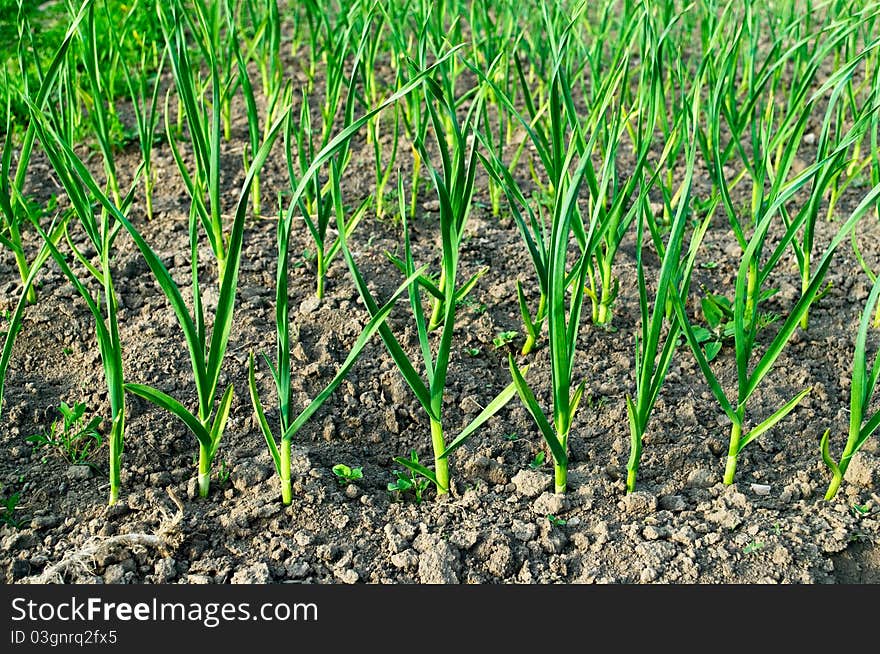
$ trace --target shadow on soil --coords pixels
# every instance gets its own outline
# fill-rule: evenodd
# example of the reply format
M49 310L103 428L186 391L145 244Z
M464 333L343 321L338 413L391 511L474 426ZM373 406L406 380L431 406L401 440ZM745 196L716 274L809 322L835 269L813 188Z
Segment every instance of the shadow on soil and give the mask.
M838 583L849 584L875 584L880 583L880 546L872 542L857 542L833 558L835 571L834 577Z

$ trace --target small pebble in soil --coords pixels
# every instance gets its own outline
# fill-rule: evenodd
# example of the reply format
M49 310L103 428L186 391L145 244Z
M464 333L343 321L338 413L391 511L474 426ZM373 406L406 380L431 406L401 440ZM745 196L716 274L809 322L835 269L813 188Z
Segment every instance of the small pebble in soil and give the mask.
M321 300L314 295L310 295L300 304L299 309L299 313L306 315L312 313L317 310L320 306Z
M360 578L359 574L356 570L350 569L338 570L334 570L334 576L340 581L347 584L352 584L356 583Z
M687 487L698 488L708 488L714 485L716 478L716 476L714 472L704 468L697 468L688 475L687 482Z
M642 569L640 573L639 579L640 583L650 583L656 580L659 576L658 571L654 568L649 566Z
M647 540L656 540L667 537L669 533L665 527L657 527L650 525L644 528L641 535Z
M668 511L679 512L684 510L687 508L687 504L684 498L679 495L667 495L660 497L659 502L660 507Z
M705 518L710 522L717 524L719 526L729 530L735 530L742 522L742 518L736 511L722 508L715 511L712 511L705 514Z
M638 491L625 495L619 504L626 513L641 514L651 513L657 510L657 499L655 496L643 491Z
M268 583L272 580L268 565L264 562L258 562L237 570L232 576L231 581L232 584L264 584Z
M568 504L567 499L561 495L548 492L544 492L532 505L533 512L540 515L547 515L549 514L556 515L568 509Z
M550 488L552 481L550 475L536 471L523 469L519 471L511 480L515 486L518 493L526 497L531 498L537 497L543 492Z
M69 480L76 481L89 480L93 475L93 471L91 467L86 465L72 465L67 468L66 475Z
M511 528L514 538L523 542L529 542L535 539L537 532L537 527L534 523L521 521L523 520L514 519Z
M36 530L53 528L59 525L61 521L57 516L51 515L46 515L44 516L37 516L33 518L30 524L31 528Z
M752 492L759 496L768 496L771 490L771 486L766 484L761 484L753 483L749 486Z
M419 555L412 549L410 548L392 555L390 559L392 564L398 569L411 570L416 568L419 563Z
M301 579L307 576L310 570L310 567L308 563L304 561L294 561L296 562L289 563L285 566L287 575L291 579Z

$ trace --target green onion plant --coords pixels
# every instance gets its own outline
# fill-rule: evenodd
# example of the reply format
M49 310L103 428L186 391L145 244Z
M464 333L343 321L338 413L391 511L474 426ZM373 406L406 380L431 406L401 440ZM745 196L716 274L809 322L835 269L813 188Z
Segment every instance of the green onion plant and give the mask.
M757 349L758 314L762 288L770 272L767 268L773 261L774 255L763 269L758 268L756 261L767 239L767 232L772 221L769 217L758 217L755 229L741 260L736 278L734 302L734 334L737 388L735 399L729 399L718 376L714 373L685 313L683 299L673 290L673 305L691 350L714 396L731 422L731 429L723 483L733 484L739 455L747 445L772 428L791 412L809 392L809 388L802 390L764 420L749 429L746 422L748 402L780 356L803 316L818 294L837 247L846 238L859 219L872 208L880 193L879 185L865 197L834 237L819 262L808 287L788 313L782 325L769 344L761 350ZM766 210L771 215L820 169L815 164L801 172L778 192ZM778 247L784 247L793 236L790 228Z
M848 437L839 461L832 458L830 451L830 429L826 430L821 440L821 455L832 476L829 486L825 495L825 500L832 500L836 495L853 456L858 452L865 443L880 427L880 411L875 411L872 416L869 409L880 375L880 353L876 353L873 365L868 367L867 344L871 315L877 304L880 293L880 280L874 282L873 287L861 316L853 360L850 390L850 420Z
M407 278L416 275L417 281L409 287L410 304L418 338L421 362L408 355L387 324L379 326L379 333L389 353L429 419L434 460L433 471L410 458L395 457L396 462L428 480L435 486L438 496L447 494L450 490L448 455L502 408L515 394L512 385L503 390L447 446L447 434L443 416L444 394L453 347L456 307L474 287L480 275L479 271L462 285L458 284L459 253L471 204L476 166L476 140L471 136L480 115L479 106L483 96L478 95L461 125L442 87L430 78L426 78L426 100L442 163L441 171L434 167L424 143L418 143L437 192L440 203L439 230L441 243L439 284L418 273L414 260L403 183L399 181L398 194L404 241L403 269ZM340 197L338 191L335 195L337 221L344 255L361 297L373 317L378 315L380 309L347 244ZM434 348L431 342L431 329L422 302L421 293L424 289L431 299L442 329ZM417 370L416 364L423 367L427 384ZM444 131L447 124L453 125L451 134Z
M672 288L678 296L688 297L691 275L700 245L712 218L712 211L693 229L688 248L684 250L687 226L691 219L691 200L697 144L695 122L699 114L699 96L696 95L689 122L691 126L687 147L688 153L684 178L679 189L675 194L679 199L665 244L650 206L644 177L638 201L641 209L636 232L636 262L639 304L641 321L636 335L634 363L635 393L626 397L627 412L630 431L630 456L627 463L626 493L635 492L644 439L653 409L675 354L681 332L677 319L667 313ZM652 302L650 298L643 257L646 223L661 260Z
M11 89L6 95L6 110L3 149L0 159L0 245L12 251L28 304L36 303L36 292L32 282L28 283L33 267L39 268L37 261L45 262L46 256L39 257L32 262L28 261L22 238L22 230L35 220L35 213L26 196L26 183L36 135L36 124L30 123L21 136L17 160L13 168L17 126L13 119L12 105L13 95ZM24 92L42 110L48 107L54 119L58 121L59 113L51 107L50 97L58 79L69 66L68 53L82 23L92 10L93 0L85 0L79 11L73 18L64 37L45 71L38 66L40 88L34 95L28 87L26 56L24 46L24 30L26 24L22 25L19 40L19 65L25 85ZM5 367L0 367L0 390L5 371ZM8 73L4 72L4 82L9 86ZM14 326L8 333L14 335L17 330ZM34 58L38 60L38 53L34 50Z
M126 413L121 342L117 318L118 302L113 281L111 263L115 240L120 230L118 219L130 207L134 194L134 186L119 207L107 195L113 191L102 190L86 166L75 154L71 145L65 142L53 129L35 104L30 104L31 120L36 127L42 148L67 194L79 224L87 237L89 245L96 250L100 263L96 266L91 264L79 249L68 239L76 260L83 265L87 275L101 288L101 296L96 298L72 268L71 264L58 248L52 235L35 226L54 260L85 301L95 321L96 336L110 404L109 464L110 497L109 504L114 504L118 499L121 476L121 461L123 450ZM97 203L103 207L97 217L93 208ZM108 182L108 188L113 189L112 183Z
M568 458L568 444L574 417L585 391L586 379L572 390L579 331L589 266L596 249L610 226L610 222L601 220L614 174L612 160L617 144L611 144L601 165L600 173L596 176L592 158L599 131L594 129L587 140L580 124L574 123L569 132L562 120L554 119L551 124L547 151L555 153L550 162L556 176L550 178L554 191L554 199L547 262L547 313L552 401L552 422L544 412L511 355L509 359L509 366L516 389L523 403L534 419L553 457L555 493L565 493L567 488ZM557 58L552 79L551 102L567 95L560 92L561 58ZM609 82L609 90L594 110L596 116L602 115L612 106L614 85ZM590 193L589 212L585 219L579 206L580 192L584 186ZM565 39L575 25L573 20L564 29L560 38L560 53L564 52ZM579 246L573 265L569 265L571 239ZM621 73L619 69L608 77L620 80ZM640 210L637 203L629 211L634 212Z
M166 43L172 75L178 95L178 122L185 115L193 159L191 170L181 151L174 134L181 130L172 129L169 103L171 95L171 88L166 95L165 110L165 132L171 151L191 200L191 211L203 226L216 261L218 278L221 284L229 255L227 239L232 237L225 233L220 175L221 171L221 123L224 89L221 79L219 55L213 45L211 18L201 0L193 4L195 17L191 19L180 0L174 0L167 6L158 2L157 9ZM198 66L193 60L189 48L189 38L192 33L207 62L210 83L204 86Z
M304 410L294 417L291 360L291 339L289 321L289 246L296 211L301 205L301 198L312 185L322 167L331 162L330 191L337 224L340 228L340 238L334 242L334 250L345 247L345 239L352 233L354 219L345 220L338 161L346 158L350 141L361 128L382 111L392 106L420 85L431 69L415 76L405 85L381 104L349 124L316 154L297 182L285 213L279 220L276 234L277 256L275 318L276 334L276 360L274 364L264 356L274 382L278 405L279 434L277 439L270 425L256 384L254 359L251 354L249 369L249 387L254 410L280 479L282 502L289 505L292 499L291 488L290 454L292 440L300 429L343 380L374 333L383 327L398 298L409 289L422 270L414 271L383 306L371 312L371 318L364 328L345 361L330 383L320 392ZM290 142L294 121L288 116L287 138Z
M229 235L213 325L209 333L206 323L198 270L198 225L194 210L189 221L193 310L192 316L176 283L159 257L130 222L122 216L117 217L131 236L171 306L184 334L192 367L199 409L194 414L178 400L155 387L138 383L126 383L126 390L168 411L185 424L199 442L198 485L200 497L207 497L210 488L211 465L221 442L233 399L233 385L229 384L218 401L219 384L232 324L249 194L255 176L269 155L272 147L287 118L284 114L272 125L252 162L241 189Z

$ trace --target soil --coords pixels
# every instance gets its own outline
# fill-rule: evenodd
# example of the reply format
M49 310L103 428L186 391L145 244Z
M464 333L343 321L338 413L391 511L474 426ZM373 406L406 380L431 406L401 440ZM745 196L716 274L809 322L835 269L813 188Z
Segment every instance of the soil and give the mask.
M812 310L809 331L798 331L748 407L753 425L807 385L813 391L791 415L742 452L734 486L721 484L729 426L685 346L676 356L650 422L636 494L623 494L629 438L624 399L632 389L634 330L639 322L633 238L626 239L614 264L621 286L610 330L583 321L575 379L587 379L587 393L572 430L568 495L553 495L551 466L529 467L543 445L532 420L516 398L451 458L452 493L439 500L429 489L422 502L386 489L398 467L391 458L417 450L421 461L431 462L429 424L378 338L372 341L345 382L297 436L293 447L294 503L282 506L277 478L246 391L249 352L274 354L275 219L272 210L247 224L235 320L221 386L231 381L237 391L207 500L196 497L195 440L176 418L130 396L121 499L107 508L106 446L92 459L96 467L72 466L57 453L33 452L25 437L49 429L60 402L82 401L98 416L110 415L91 317L85 304L54 264L39 275L39 303L28 308L10 366L0 431L0 480L6 493L20 490L19 527L0 526L0 578L7 583L59 581L83 583L863 583L880 580L880 497L876 494L880 457L875 438L854 458L837 500L822 500L829 478L819 456L819 439L827 427L839 452L847 431L851 350L869 282L844 244L828 276L832 286ZM444 417L452 435L474 417L509 381L507 352L518 352L523 336L498 349L491 341L500 331L522 331L514 282L535 287L525 249L506 209L492 217L485 176L480 175L461 257L461 279L488 268L458 315ZM311 246L301 222L291 245L290 300L296 399L302 407L332 378L368 317L340 256L330 268L325 299L315 300L313 262L301 254ZM153 384L193 407L196 394L183 338L172 312L131 240L120 235L114 265L127 380ZM180 283L189 284L188 199L167 146L157 144L155 218L147 221L137 201L131 217ZM400 221L367 217L358 229L351 246L375 293L386 298L401 280L384 253L401 251ZM730 288L740 254L720 209L705 240L688 308L697 317L701 286L718 293ZM437 263L437 202L424 179L413 230L416 261ZM358 139L346 175L346 201L352 206L374 188L372 147ZM225 148L224 183L231 212L243 177L240 161L247 130L239 114ZM766 306L784 315L798 297L800 285L793 258L783 259L772 282L781 289ZM280 146L263 171L264 206L289 184ZM0 254L0 312L12 308L20 292L11 255ZM528 377L543 406L549 406L547 348L535 349ZM43 200L61 192L44 158L34 157L31 193ZM419 349L406 302L401 302L389 322L411 355ZM858 228L867 260L880 261L880 223L867 217ZM714 365L729 388L735 382L732 347L726 344ZM341 485L330 469L337 463L363 467L363 479ZM207 306L216 283L209 249L200 251ZM119 154L123 181L138 164L136 144ZM817 252L831 239L840 222L819 222ZM837 208L840 215L855 206L865 189L853 187ZM274 401L264 364L256 376L266 404ZM402 146L398 166L409 171L408 149ZM766 345L776 328L771 325L760 338ZM705 173L696 193L709 189Z

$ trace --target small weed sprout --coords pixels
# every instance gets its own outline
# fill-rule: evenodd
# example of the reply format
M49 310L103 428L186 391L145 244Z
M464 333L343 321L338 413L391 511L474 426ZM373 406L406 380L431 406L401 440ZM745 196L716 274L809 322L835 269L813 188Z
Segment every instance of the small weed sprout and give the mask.
M498 333L492 342L496 349L500 349L511 343L518 335L517 331L509 330Z
M431 483L428 478L420 475L415 472L415 467L420 465L416 450L412 449L409 459L409 466L405 466L403 470L397 470L393 471L394 481L388 483L387 487L388 491L397 493L403 495L411 490L417 504L420 504L423 498L423 494L427 489ZM401 459L398 456L395 460Z
M16 529L21 528L24 522L22 516L16 516L16 511L21 499L21 492L16 492L6 495L2 484L0 484L0 523Z
M332 473L337 477L337 482L342 485L346 485L362 479L363 477L363 471L362 467L353 467L343 464L337 464L332 467Z
M87 420L85 416L86 408L84 403L76 402L72 407L62 401L58 408L61 418L53 422L48 432L33 434L25 439L32 444L34 452L40 451L45 448L53 450L59 454L69 463L73 465L92 465L89 460L93 455L103 445L104 440L99 431L101 420L100 416L94 416Z

